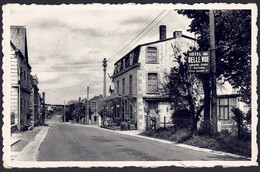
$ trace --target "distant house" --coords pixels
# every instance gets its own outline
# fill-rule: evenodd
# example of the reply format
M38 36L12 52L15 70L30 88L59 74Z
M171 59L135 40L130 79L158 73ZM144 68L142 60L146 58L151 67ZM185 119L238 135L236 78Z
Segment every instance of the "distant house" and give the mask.
M157 41L139 45L119 60L114 65L114 72L112 78L115 90L111 91L112 95L102 99L103 103L103 119L110 118L117 122L128 122L134 124L138 130L144 130L146 126L145 115L146 115L145 108L150 108L150 115L156 117L159 121L163 121L165 115L167 122L171 120L170 117L172 113L169 100L159 91L163 86L165 72L169 72L174 63L172 57L174 52L172 47L177 46L183 51L187 51L195 45L195 39L184 35L179 31L173 32L173 37L166 39L166 26L162 25L159 29L159 40Z
M100 110L101 105L100 102L101 98L102 100L102 95L98 95L100 96L95 96L89 100L90 118L89 117L90 121L90 124L95 125L101 125L101 117L99 112Z
M11 121L12 131L16 129L20 130L30 125L31 114L30 109L30 93L31 87L30 78L31 66L29 65L27 49L26 28L22 26L11 26L11 30L10 47L11 81Z

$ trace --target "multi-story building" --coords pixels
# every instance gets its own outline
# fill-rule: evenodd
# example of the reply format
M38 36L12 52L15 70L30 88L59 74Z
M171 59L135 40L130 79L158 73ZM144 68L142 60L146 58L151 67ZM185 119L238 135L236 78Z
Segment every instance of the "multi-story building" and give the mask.
M11 26L10 51L11 84L11 120L12 130L17 127L18 130L24 129L22 128L30 125L30 91L31 87L30 82L30 77L31 67L28 61L27 45L26 34L26 28L22 26Z
M38 86L38 78L35 74L34 76L31 76L31 98L30 102L32 103L30 103L31 107L30 105L31 111L31 126L38 126L40 123L40 118L41 114L40 111L41 103L40 99L41 99Z
M146 115L148 114L156 119L157 125L163 122L171 122L171 116L173 112L171 109L171 102L163 93L162 89L165 82L165 73L169 73L172 67L176 64L173 57L181 53L179 52L187 52L193 47L197 46L195 39L184 35L179 31L173 32L173 37L169 38L166 38L166 26L162 25L159 29L159 40L154 42L139 45L117 61L114 65L114 72L112 76L112 81L114 85L114 90L110 90L111 95L102 99L103 120L111 120L115 123L126 122L135 124L137 130L145 130L147 121ZM232 107L238 107L245 112L248 107L240 101L240 95L229 90L228 92L224 93L218 92L217 109L218 121L218 131L229 128L234 124L233 115L231 111ZM201 90L201 99L203 103L203 90Z
M138 130L144 130L146 125L145 122L146 108L150 110L150 115L157 118L157 122L164 121L164 115L169 122L171 114L170 101L159 91L162 89L165 76L165 72L169 73L174 64L173 60L174 50L177 47L184 52L195 46L195 39L184 35L179 31L173 32L173 37L169 38L166 38L166 26L162 25L159 29L159 40L157 41L139 45L119 60L114 65L114 72L112 77L112 81L115 89L112 95L103 99L105 103L104 107L104 116L112 118L116 121L125 122L129 122L135 125Z

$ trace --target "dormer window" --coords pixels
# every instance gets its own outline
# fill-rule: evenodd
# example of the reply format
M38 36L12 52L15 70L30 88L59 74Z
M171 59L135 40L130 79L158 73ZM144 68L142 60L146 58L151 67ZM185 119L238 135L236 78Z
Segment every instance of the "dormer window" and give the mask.
M119 61L118 64L118 73L121 69L121 61Z
M147 50L147 63L157 63L158 62L157 59L157 48L155 47L148 47Z
M130 65L132 65L133 64L134 54L133 52L131 53L129 59L130 57Z
M129 57L126 57L125 62L125 68L129 67L130 65Z
M125 69L125 58L123 58L122 69L122 70Z

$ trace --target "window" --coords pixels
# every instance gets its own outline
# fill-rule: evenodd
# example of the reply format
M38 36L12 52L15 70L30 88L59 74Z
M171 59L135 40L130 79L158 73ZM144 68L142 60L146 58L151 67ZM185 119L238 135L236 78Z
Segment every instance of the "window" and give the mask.
M149 73L148 76L148 92L158 92L158 74L156 73Z
M153 62L157 62L157 48L155 47L148 47L147 50L147 62L149 63L150 62L155 63Z
M122 81L122 93L125 94L125 78L123 78Z
M119 94L119 81L117 81L117 94Z
M12 111L11 116L11 125L14 124L15 124L15 115Z
M91 102L91 104L93 111L96 111L96 102Z
M121 66L122 68L121 63L121 61L119 61L118 64L118 72L122 71L121 70Z
M125 58L123 58L122 69L120 70L124 70L125 68Z
M235 98L221 98L217 101L220 101L218 102L219 106L219 119L222 120L228 120L230 117L230 113L232 108L235 107L236 107L237 99Z
M132 75L130 75L129 78L129 94L132 94Z
M128 55L125 60L125 68L129 67L130 65L130 60Z
M132 52L129 57L131 58L129 58L130 64L131 66L133 64L134 54L135 56L134 52Z

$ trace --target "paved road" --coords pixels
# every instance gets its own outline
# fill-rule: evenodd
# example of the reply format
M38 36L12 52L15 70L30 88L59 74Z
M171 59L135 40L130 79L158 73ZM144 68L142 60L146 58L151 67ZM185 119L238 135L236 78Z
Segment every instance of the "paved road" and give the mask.
M38 161L163 161L196 160L230 160L228 161L237 160L242 160L240 159L236 159L232 157L222 156L210 153L183 148L167 144L132 136L125 135L97 128L75 125L71 124L57 123L59 120L55 117L56 122L49 123L50 127L47 135L41 146L39 154Z

